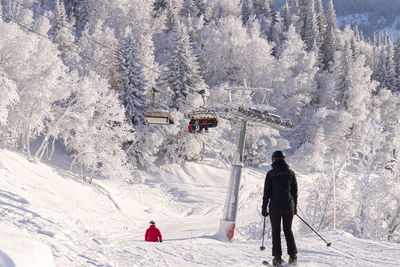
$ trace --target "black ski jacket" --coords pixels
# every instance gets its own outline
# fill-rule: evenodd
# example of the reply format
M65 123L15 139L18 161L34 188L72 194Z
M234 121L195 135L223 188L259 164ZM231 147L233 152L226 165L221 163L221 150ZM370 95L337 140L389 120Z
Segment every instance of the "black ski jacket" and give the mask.
M269 171L266 176L264 188L262 211L266 211L269 203L269 209L294 209L297 205L298 188L295 174L293 170L291 170L286 162L282 160L283 161L275 161L272 165L272 170Z

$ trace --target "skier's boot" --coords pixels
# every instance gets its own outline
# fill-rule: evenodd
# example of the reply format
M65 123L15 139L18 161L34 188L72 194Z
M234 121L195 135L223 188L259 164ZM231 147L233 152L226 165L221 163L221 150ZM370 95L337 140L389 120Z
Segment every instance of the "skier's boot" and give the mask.
M280 265L284 263L284 262L281 258L280 256L275 256L272 263L273 266L282 266Z
M289 260L289 264L292 265L296 265L297 263L297 255L295 254L291 255L290 254Z

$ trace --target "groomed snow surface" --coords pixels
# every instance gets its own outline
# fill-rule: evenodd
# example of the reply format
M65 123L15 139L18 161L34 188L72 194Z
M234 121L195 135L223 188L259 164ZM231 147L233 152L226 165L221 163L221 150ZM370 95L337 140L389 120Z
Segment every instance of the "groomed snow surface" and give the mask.
M95 180L93 184L89 184L69 174L68 157L59 150L49 164L29 162L24 155L6 149L0 151L0 267L69 266L260 266L263 259L271 260L271 241L267 236L264 243L266 250L260 252L262 219L259 212L262 195L264 172L246 169L243 173L237 228L233 242L224 242L215 236L221 216L230 171L214 166L213 160L207 160L203 163L187 163L182 166L173 165L163 166L162 175L156 176L141 172L142 184L129 184L114 180ZM299 266L400 266L400 244L362 240L340 231L335 230L319 232L325 239L332 243L332 247L326 247L324 242L315 234L301 235L296 230L300 222L296 217L294 227L299 254ZM149 243L142 241L150 219L155 220L164 237L164 243ZM304 176L298 175L299 187Z

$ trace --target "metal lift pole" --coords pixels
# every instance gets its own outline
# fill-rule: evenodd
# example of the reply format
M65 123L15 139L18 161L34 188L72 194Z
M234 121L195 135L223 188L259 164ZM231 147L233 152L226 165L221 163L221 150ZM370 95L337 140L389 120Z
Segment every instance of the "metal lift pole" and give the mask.
M237 211L239 204L239 194L240 182L243 165L243 156L245 141L247 122L246 120L240 120L240 131L238 141L237 139L236 153L231 172L229 190L225 201L224 212L223 217L220 223L219 233L224 236L226 236L230 240L232 240L234 234L235 226Z

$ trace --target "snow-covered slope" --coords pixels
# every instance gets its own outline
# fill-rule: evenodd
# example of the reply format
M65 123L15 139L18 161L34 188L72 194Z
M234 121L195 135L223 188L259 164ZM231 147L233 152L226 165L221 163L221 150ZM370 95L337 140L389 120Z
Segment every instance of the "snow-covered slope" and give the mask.
M144 184L130 184L108 180L95 180L94 184L88 184L72 176L62 168L51 167L42 163L35 164L27 161L23 155L7 150L0 150L0 266L53 266L53 262L58 266L257 266L265 257L270 259L271 241L268 237L265 241L266 251L260 252L262 220L259 213L264 174L255 170L245 170L241 188L241 201L239 210L236 236L231 243L220 241L214 236L219 224L230 171L210 166L211 161L200 164L187 163L182 166L170 165L163 168L162 175L158 176L142 173ZM300 266L397 266L400 261L400 245L396 244L356 239L349 234L339 231L321 231L324 238L332 242L332 247L328 247L314 234L302 236L297 233L296 240L298 245ZM147 243L142 240L150 219L154 219L162 232L164 243ZM59 152L57 162L68 162L67 157ZM11 240L24 247L12 246ZM39 255L42 261L35 261ZM52 258L49 254L49 247L52 253ZM28 263L23 259L32 259Z

